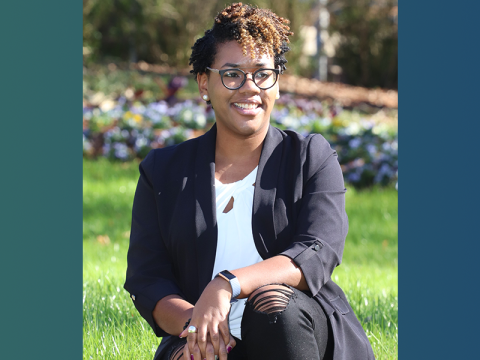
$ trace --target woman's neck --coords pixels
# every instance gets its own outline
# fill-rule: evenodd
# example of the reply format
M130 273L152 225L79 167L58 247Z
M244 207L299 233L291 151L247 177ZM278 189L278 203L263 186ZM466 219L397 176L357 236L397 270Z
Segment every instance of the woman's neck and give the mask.
M243 179L258 165L264 140L266 135L266 131L256 134L246 138L241 138L229 135L217 129L216 147L215 156L215 178L223 183L232 183Z

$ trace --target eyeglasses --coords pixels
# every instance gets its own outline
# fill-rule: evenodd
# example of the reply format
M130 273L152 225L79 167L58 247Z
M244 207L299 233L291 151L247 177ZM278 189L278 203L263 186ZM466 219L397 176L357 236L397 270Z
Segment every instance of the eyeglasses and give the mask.
M221 77L222 83L227 89L234 90L241 88L245 83L247 78L246 74L252 74L252 79L255 84L262 90L266 90L274 86L277 81L279 73L279 69L273 69L261 68L252 73L250 72L245 72L238 68L234 69L228 69L222 70L214 69L207 67L207 69L214 72L219 73Z

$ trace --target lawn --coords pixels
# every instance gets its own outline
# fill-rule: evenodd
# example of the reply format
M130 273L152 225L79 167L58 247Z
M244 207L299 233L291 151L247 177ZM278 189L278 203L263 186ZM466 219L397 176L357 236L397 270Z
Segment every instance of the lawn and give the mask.
M103 158L97 161L84 160L83 171L83 329L84 359L152 359L159 342L148 325L137 312L123 287L125 275L132 202L138 176L138 162L112 163ZM397 203L397 190L390 188L357 191L347 186L346 202L350 225L342 264L334 271L333 278L344 290L357 316L363 324L374 350L376 359L390 360L398 358L398 336Z

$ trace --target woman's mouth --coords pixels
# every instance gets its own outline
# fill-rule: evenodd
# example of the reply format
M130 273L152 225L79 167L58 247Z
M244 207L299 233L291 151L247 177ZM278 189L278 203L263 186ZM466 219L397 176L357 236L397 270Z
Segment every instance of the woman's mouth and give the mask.
M232 108L236 110L235 111L241 115L246 116L256 116L262 112L263 110L262 105L258 103L246 103L236 102L232 104Z
M237 108L249 110L258 109L256 108L260 107L260 104L250 103L234 103L234 104Z

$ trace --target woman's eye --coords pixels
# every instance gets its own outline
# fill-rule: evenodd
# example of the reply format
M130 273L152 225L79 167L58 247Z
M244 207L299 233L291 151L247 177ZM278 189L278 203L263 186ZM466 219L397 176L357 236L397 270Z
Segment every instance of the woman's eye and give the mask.
M233 72L226 72L225 71L224 76L230 78L234 78L239 77L239 73L237 72L231 71Z
M265 79L269 77L270 75L270 73L268 72L260 72L256 74L256 78L259 79Z

